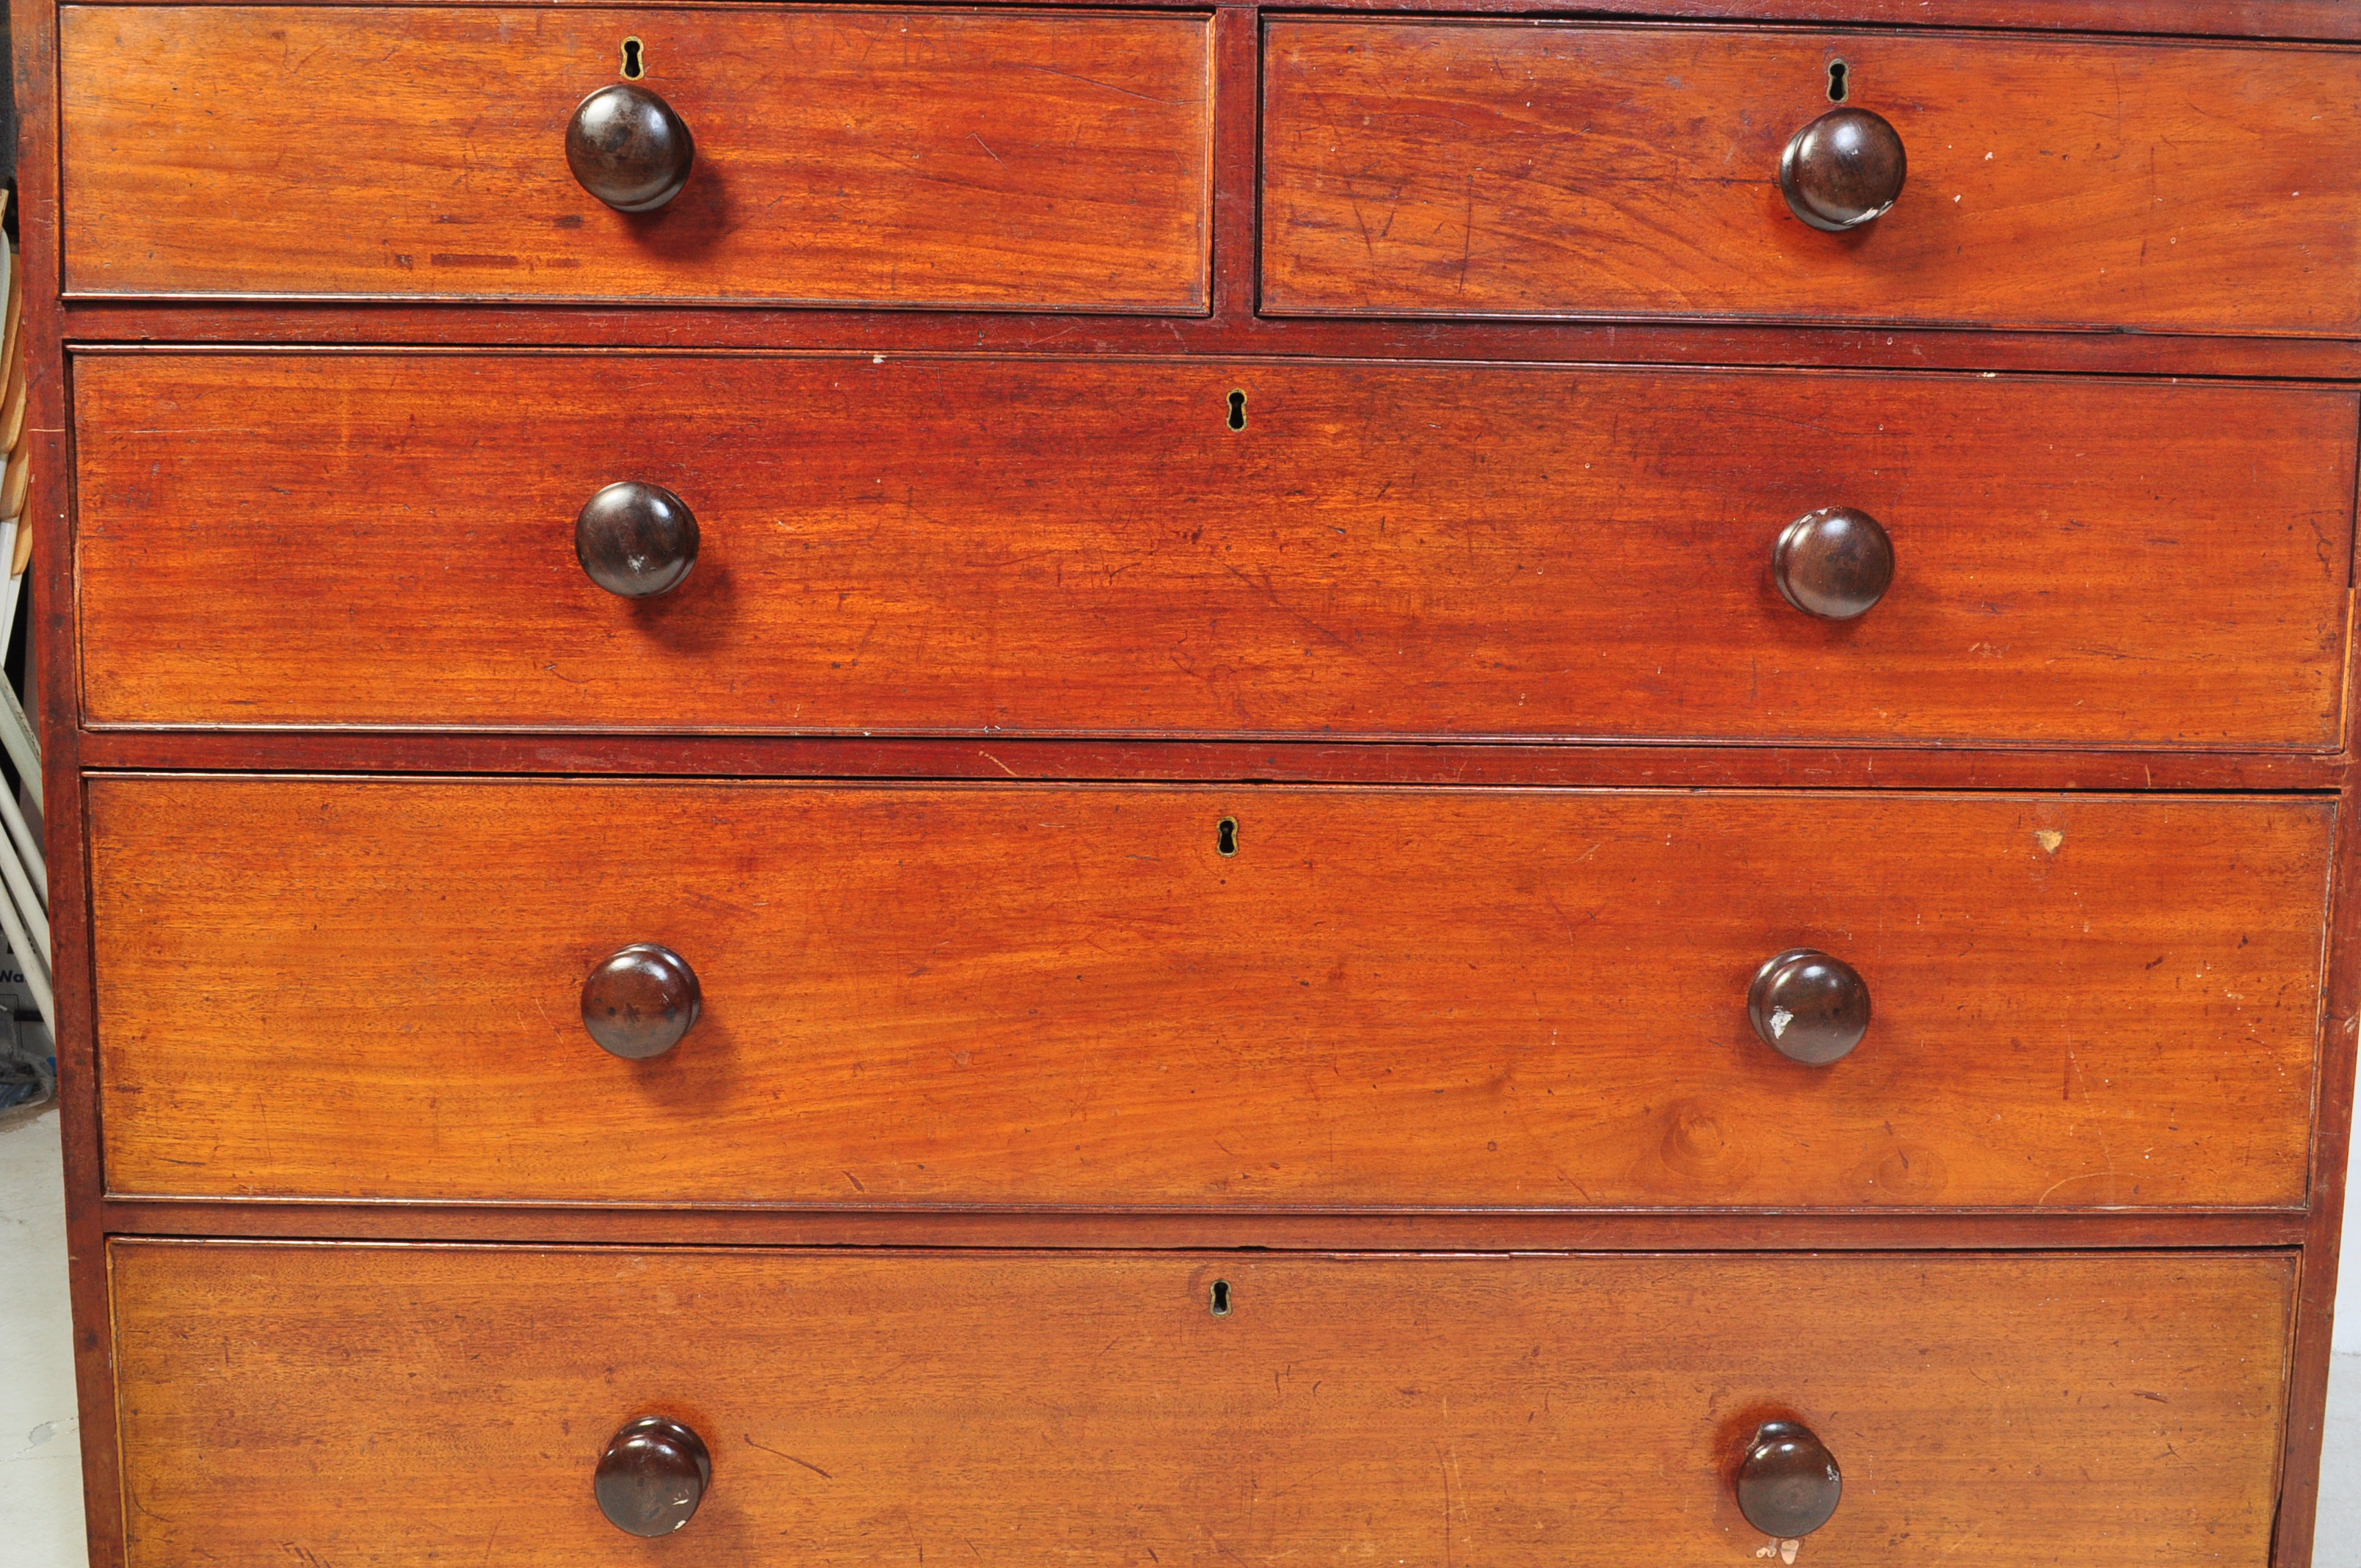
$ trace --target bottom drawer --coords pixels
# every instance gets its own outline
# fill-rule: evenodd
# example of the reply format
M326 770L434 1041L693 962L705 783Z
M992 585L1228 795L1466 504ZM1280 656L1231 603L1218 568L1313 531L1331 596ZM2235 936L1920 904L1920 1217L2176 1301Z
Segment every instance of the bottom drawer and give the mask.
M699 1433L711 1460L700 1507L661 1552L673 1563L1159 1565L1331 1562L1649 1568L1749 1560L1771 1544L1741 1513L1732 1481L1763 1422L1788 1419L1817 1433L1841 1469L1841 1501L1799 1555L1845 1565L2268 1563L2277 1475L2293 1259L2284 1255L1379 1257L1248 1255L831 1254L119 1242L111 1250L126 1518L134 1565L220 1563L592 1564L651 1562L656 1549L602 1519L592 1479L613 1434L636 1417L664 1416Z

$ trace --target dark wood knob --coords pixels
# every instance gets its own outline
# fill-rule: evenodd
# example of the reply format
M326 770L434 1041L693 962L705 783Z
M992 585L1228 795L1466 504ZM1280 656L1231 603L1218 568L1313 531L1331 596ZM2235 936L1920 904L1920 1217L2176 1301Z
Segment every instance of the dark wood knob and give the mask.
M677 954L660 945L641 943L628 946L597 967L584 983L580 1005L586 1028L602 1048L621 1058L638 1060L659 1056L679 1043L696 1024L701 1012L701 987L694 970Z
M1818 618L1839 620L1859 618L1878 603L1892 584L1895 562L1892 542L1883 526L1866 513L1839 506L1814 511L1795 520L1781 532L1774 547L1773 576L1780 591L1791 605Z
M577 553L583 569L598 586L619 596L636 598L664 594L686 578L696 563L700 536L695 516L678 496L662 487L633 481L612 484L598 491L582 509L577 520Z
M599 1458L594 1479L594 1494L600 1511L618 1529L638 1537L662 1537L685 1527L695 1514L712 1476L709 1451L696 1432L685 1425L661 1417L645 1417L629 1422L613 1435Z
M1743 1455L1735 1478L1736 1500L1748 1521L1765 1534L1782 1540L1795 1540L1815 1531L1828 1521L1841 1500L1841 1474L1834 1457L1816 1435L1798 1422L1773 1421L1761 1425Z
M1790 207L1801 221L1822 231L1841 232L1870 224L1889 210L1903 191L1906 171L1905 151L1898 132L1885 118L1871 111L1847 106L1835 109L1812 121L1787 142L1780 163L1780 182Z
M566 140L566 159L577 181L601 203L624 213L645 213L665 206L684 189L694 161L694 143L688 126L660 95L638 84L618 83L595 91L579 104L569 120Z
M1751 985L1747 1006L1753 1028L1764 1042L1795 1061L1812 1066L1828 1065L1849 1054L1863 1038L1872 1018L1869 990L1860 974L1845 962L1811 948L1797 948L1779 954L1762 966Z

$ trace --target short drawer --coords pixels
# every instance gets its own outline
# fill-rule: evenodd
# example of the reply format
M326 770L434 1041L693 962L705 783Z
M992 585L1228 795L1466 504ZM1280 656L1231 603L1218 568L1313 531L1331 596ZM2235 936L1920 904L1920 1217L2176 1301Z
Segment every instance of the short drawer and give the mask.
M1996 742L2328 750L2339 743L2357 401L2351 389L1932 375L802 356L346 352L90 355L74 363L79 565L86 715L102 725L345 725L645 730ZM633 599L598 587L578 559L577 514L612 484L661 486L697 520L695 565L671 591ZM1776 557L1792 525L1834 508L1867 515L1891 538L1891 584L1864 615L1828 620L1783 595Z
M1305 18L1272 22L1266 33L1262 302L1278 314L1678 317L2338 335L2361 328L2361 168L2347 153L2361 138L2361 50L1878 32ZM1848 233L1821 232L1791 214L1780 183L1784 148L1840 92L1899 132L1907 173L1892 211Z
M60 29L64 290L79 296L251 295L913 305L1196 313L1207 306L1211 25L1205 15L782 6L703 8L144 5L61 6ZM568 124L588 94L619 85L636 61L635 90L655 93L686 125L695 158L686 188L661 211L611 210L569 171Z
M1838 1468L1836 1509L1801 1548L1804 1563L2136 1568L2182 1559L2265 1568L2275 1507L2293 1262L2286 1254L1719 1257L763 1254L115 1242L111 1251L125 1522L131 1568L221 1561L586 1565L647 1563L650 1548L604 1519L593 1483L613 1435L635 1420L660 1419L695 1508L668 1549L686 1562L843 1564L1356 1562L1645 1568L1777 1556L1739 1505L1736 1485L1767 1422L1797 1427Z
M2304 1202L2333 805L2308 799L1012 785L950 787L104 776L90 784L90 850L105 1179L117 1194L856 1206L1062 1204L1225 1209L1482 1206L2272 1207ZM1848 965L1868 1022L1850 1054L1806 1066L1807 975L1755 989L1769 960L1800 949ZM633 1035L623 1060L587 1032L585 992L601 1019L620 1004L695 1022L677 1041Z

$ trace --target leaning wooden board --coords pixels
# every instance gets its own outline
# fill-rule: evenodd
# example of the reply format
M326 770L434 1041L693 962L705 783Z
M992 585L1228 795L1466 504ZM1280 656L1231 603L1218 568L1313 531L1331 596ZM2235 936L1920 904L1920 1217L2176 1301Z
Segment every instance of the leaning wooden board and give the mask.
M108 1185L127 1194L642 1203L1455 1206L2208 1207L2299 1205L2305 1200L2332 808L2305 800L988 786L951 788L153 778L97 780L91 825ZM1806 946L1856 965L1875 1009L1868 1038L1832 1067L1798 1066L1749 1029L1747 983L1766 959ZM584 1030L581 995L593 967L633 942L659 942L694 966L706 1015L655 1060L614 1060Z

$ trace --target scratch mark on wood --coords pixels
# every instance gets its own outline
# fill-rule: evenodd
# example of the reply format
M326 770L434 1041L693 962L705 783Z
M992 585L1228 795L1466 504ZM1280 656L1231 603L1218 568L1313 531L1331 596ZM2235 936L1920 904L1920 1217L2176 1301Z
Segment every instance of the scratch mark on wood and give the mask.
M748 1445L787 1461L819 1475L824 1479L833 1481L832 1475L816 1464L758 1442L749 1434L742 1434Z

